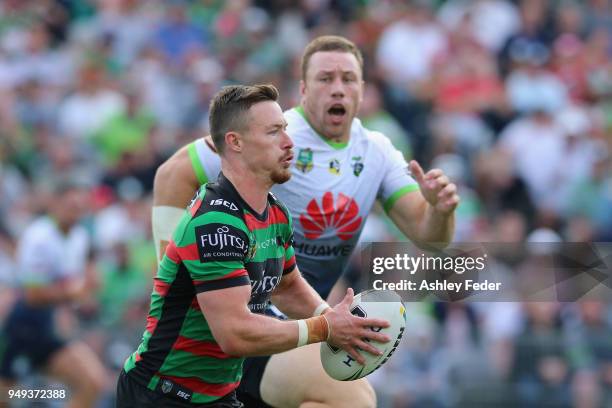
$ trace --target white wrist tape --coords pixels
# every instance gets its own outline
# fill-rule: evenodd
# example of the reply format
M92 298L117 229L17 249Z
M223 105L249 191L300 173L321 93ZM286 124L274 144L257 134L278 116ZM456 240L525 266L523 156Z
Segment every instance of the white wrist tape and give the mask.
M303 320L297 320L298 326L298 340L297 347L300 347L306 345L308 341L308 336L309 332L308 327L305 321Z
M330 305L326 302L322 302L322 303L318 305L313 314L313 318L314 317L321 315L327 308L330 308Z
M157 259L160 260L160 251L161 241L169 242L172 238L172 235L181 218L184 213L185 209L171 206L154 206L152 210L152 227Z

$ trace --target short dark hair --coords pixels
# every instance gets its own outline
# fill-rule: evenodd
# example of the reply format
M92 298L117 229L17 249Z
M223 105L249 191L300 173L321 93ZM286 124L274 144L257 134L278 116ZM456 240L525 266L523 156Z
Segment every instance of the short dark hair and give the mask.
M318 37L311 41L306 47L302 57L301 66L301 70L302 80L306 80L308 65L313 54L317 52L335 51L342 52L352 53L356 58L362 71L363 71L363 57L361 52L357 46L352 41L340 36L327 35Z
M225 86L214 96L210 104L209 117L210 132L217 151L221 154L224 150L225 144L225 135L227 132L234 131L238 132L243 131L248 127L247 118L247 112L254 104L265 101L277 101L279 94L277 88L270 84L261 84L252 86L240 85Z

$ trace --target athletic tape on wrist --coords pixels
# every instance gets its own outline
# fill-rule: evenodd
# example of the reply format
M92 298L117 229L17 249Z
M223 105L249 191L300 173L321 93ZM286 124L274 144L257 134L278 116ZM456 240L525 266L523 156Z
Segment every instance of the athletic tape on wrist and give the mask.
M300 347L305 345L308 344L308 335L309 333L308 326L304 320L297 320L298 326L298 340L297 347Z
M326 309L331 308L329 304L326 302L322 302L322 303L318 305L313 314L313 318L314 317L321 315Z

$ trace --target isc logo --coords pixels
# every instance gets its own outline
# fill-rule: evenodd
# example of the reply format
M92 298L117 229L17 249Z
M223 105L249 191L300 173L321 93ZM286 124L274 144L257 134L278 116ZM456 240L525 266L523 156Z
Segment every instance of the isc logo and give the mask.
M210 201L210 205L213 206L223 206L229 208L229 209L237 212L238 208L235 204L222 199L215 199Z

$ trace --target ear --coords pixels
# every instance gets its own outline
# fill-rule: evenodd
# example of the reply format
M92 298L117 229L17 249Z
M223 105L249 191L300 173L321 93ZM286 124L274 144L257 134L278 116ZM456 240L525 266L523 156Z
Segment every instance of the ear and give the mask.
M299 85L300 94L302 98L304 97L306 85L304 80L300 80L300 87Z
M240 133L234 132L227 132L225 135L225 139L226 149L228 149L235 152L241 152L243 143L242 142L242 137Z

